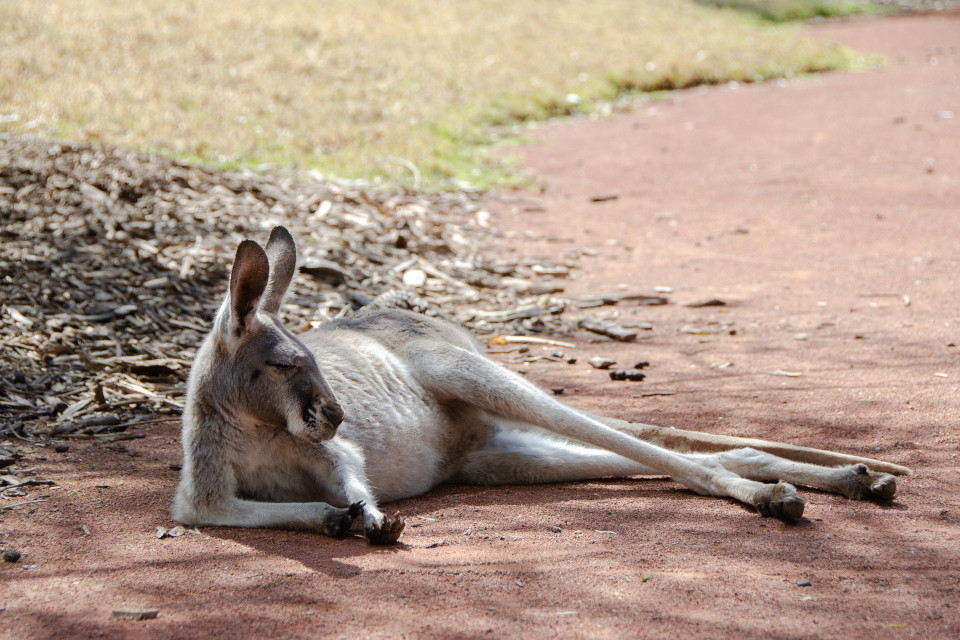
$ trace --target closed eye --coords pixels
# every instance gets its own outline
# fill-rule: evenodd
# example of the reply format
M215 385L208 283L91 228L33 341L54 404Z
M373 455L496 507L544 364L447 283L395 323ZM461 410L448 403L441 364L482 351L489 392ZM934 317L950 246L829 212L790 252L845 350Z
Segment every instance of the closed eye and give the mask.
M296 365L292 363L280 362L268 362L267 364L271 367L283 371L291 371L296 369Z

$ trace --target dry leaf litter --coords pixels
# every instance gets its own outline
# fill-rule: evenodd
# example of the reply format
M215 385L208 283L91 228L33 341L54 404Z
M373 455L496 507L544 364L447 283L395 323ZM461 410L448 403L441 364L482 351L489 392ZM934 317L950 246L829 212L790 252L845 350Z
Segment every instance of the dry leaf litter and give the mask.
M297 278L282 312L288 327L297 332L368 305L405 307L459 321L480 335L566 333L577 325L564 311L618 303L624 295L571 302L556 296L576 261L493 260L485 250L497 235L480 195L469 191L432 195L406 191L380 192L323 180L301 181L203 169L168 159L121 150L0 135L0 438L66 437L116 440L143 436L119 433L136 424L174 418L181 413L189 364L224 295L237 242L248 237L264 241L273 225L285 224L298 241L301 277ZM603 322L598 328L608 335L632 333ZM666 298L640 295L640 304L664 304ZM2 450L0 466L12 463L16 452Z

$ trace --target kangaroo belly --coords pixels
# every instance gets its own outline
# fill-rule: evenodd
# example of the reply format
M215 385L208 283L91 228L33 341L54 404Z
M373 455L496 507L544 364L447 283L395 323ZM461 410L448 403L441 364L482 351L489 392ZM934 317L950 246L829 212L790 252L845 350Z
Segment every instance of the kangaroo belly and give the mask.
M485 415L475 409L438 401L419 384L413 371L397 356L378 341L356 332L324 332L322 342L311 340L308 344L322 366L326 379L345 412L337 437L348 439L362 450L365 461L365 472L377 500L387 501L418 495L444 482L455 473L466 454L488 439L492 429Z

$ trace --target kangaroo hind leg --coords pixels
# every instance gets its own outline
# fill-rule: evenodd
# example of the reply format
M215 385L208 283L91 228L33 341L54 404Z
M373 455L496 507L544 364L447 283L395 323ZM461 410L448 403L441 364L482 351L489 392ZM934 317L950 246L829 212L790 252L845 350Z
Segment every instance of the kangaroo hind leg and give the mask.
M716 464L697 460L643 441L609 427L559 402L516 374L508 371L479 354L449 345L426 341L411 346L407 353L419 382L440 401L467 403L492 415L512 421L541 427L564 437L628 458L654 473L665 474L701 495L726 496L754 506L764 515L772 515L787 521L796 521L801 518L805 502L791 485L782 482L772 485L742 478Z
M715 459L725 468L743 477L761 481L781 480L843 495L850 499L889 501L894 499L897 491L896 475L907 475L911 473L908 468L882 461L834 452L751 438L727 436L627 422L607 417L590 415L594 419L608 426L637 438L680 453L690 454L699 459Z
M834 467L828 467L788 460L769 453L750 448L744 448L705 455L714 459L724 468L743 477L761 481L778 480L799 484L861 500L871 499L889 501L895 497L897 488L895 476L885 473L872 471L863 463Z
M591 448L550 437L541 433L512 429L501 429L482 447L470 453L453 481L479 485L534 484L653 474L658 472L632 460L607 451Z

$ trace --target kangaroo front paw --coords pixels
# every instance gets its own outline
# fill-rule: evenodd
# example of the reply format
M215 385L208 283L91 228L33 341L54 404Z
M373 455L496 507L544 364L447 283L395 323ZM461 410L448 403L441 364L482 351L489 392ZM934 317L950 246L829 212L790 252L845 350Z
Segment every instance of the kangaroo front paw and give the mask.
M323 530L323 534L333 537L342 537L349 531L355 518L362 513L363 502L352 503L347 509L334 508L329 512L324 523Z
M849 499L864 500L892 501L896 495L897 491L896 478L889 474L871 471L865 464L856 464L851 467L851 476L849 484L849 490L845 493Z
M763 488L755 498L755 507L760 514L765 517L774 517L788 523L796 523L802 519L805 505L805 499L798 495L795 488L791 485L782 482Z
M364 533L370 543L374 545L388 545L397 542L400 537L405 525L405 521L400 517L398 512L391 518L384 518L382 522L378 525L374 525L366 528Z

